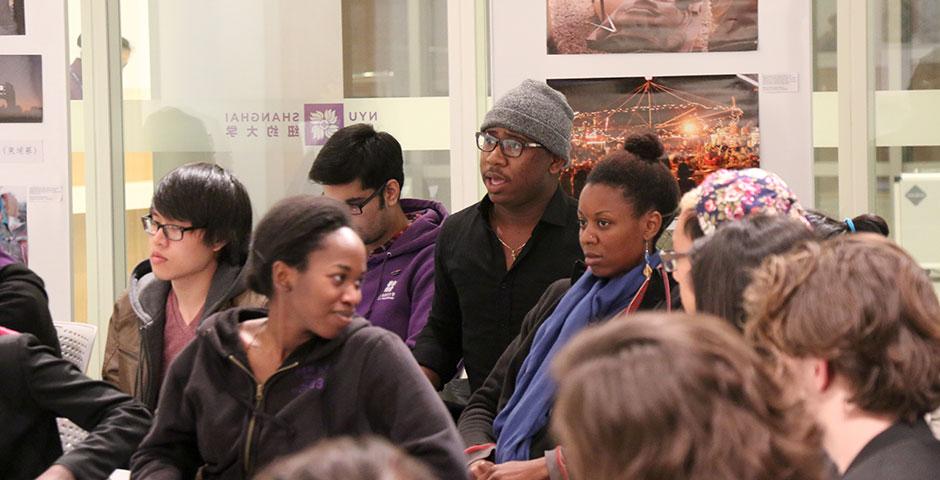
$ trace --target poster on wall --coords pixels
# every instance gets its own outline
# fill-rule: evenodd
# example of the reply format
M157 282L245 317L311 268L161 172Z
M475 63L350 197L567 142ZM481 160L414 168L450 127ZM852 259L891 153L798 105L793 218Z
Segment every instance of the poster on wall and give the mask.
M572 136L571 164L562 174L562 186L576 198L587 175L595 163L609 152L623 148L625 139L635 132L655 131L663 142L671 171L676 177L683 192L692 188L711 172L723 168L740 169L760 166L759 83L756 74L715 75L581 79L549 79L547 84L565 94L575 113Z
M41 123L43 118L42 60L40 55L0 55L0 123Z
M15 35L25 35L25 29L24 0L0 0L0 36Z
M0 249L18 261L28 265L28 241L27 218L27 187L21 187L0 185Z
M752 51L758 48L758 0L547 0L547 45L549 54L645 53L650 52L691 52Z

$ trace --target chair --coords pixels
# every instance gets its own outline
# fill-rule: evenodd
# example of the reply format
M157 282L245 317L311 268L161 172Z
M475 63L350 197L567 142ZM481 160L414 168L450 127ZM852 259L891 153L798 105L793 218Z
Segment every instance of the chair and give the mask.
M75 364L84 374L90 361L92 349L96 338L97 326L91 324L70 322L54 322L62 352L63 358L70 361Z
M90 361L92 349L96 338L97 326L83 323L65 322L54 322L62 352L63 358L74 363L84 374ZM57 418L57 421L63 452L68 452L83 440L88 433L66 418Z

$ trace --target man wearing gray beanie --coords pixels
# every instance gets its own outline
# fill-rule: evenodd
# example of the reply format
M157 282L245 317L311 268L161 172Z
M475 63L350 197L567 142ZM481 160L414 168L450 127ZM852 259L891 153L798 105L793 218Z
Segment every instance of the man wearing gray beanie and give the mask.
M486 115L476 137L480 153L481 176L488 193L480 202L452 215L444 222L435 250L435 296L427 325L419 336L413 352L428 377L438 388L454 376L462 358L472 392L480 387L504 350L517 335L523 318L553 281L571 276L575 261L583 258L578 240L577 201L565 194L559 185L559 175L568 162L573 113L564 96L541 81L525 80L500 98Z

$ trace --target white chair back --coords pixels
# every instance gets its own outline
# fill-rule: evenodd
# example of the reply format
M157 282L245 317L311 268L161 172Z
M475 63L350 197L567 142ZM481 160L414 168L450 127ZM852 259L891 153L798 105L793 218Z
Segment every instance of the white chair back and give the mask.
M88 366L97 333L97 326L83 323L67 322L54 322L62 352L63 358L74 363L84 374ZM89 434L66 418L57 418L57 421L63 452L69 452Z
M85 323L67 322L54 322L62 352L63 358L70 361L75 364L84 374L91 359L91 354L95 341L97 330L97 326Z

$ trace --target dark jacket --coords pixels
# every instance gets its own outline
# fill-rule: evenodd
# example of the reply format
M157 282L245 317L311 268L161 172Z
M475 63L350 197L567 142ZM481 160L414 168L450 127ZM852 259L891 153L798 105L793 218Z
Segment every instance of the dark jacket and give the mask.
M562 279L551 284L536 304L525 317L519 334L507 348L480 389L474 392L459 420L458 427L471 455L471 460L489 457L492 453L496 437L493 430L493 422L498 414L508 403L514 392L518 373L531 348L538 329L554 310L573 283L574 279ZM657 269L639 306L638 310L651 310L666 309L668 304L673 310L681 309L677 285L670 275L666 274L669 284L670 298L667 298L661 270ZM535 437L531 445L530 458L538 458L555 451L557 444L551 437L546 426ZM549 461L550 467L558 465L559 461Z
M933 480L940 479L940 440L934 437L926 422L919 418L913 425L900 420L867 443L848 467L843 477L844 480Z
M467 374L471 392L482 385L502 353L518 333L524 317L552 282L570 276L573 263L584 258L579 241L577 202L558 187L516 260L507 271L504 249L489 220L494 205L487 195L478 203L448 217L439 235L435 255L435 295L427 325L418 337L413 353L419 364L433 371L446 383L456 374L461 358Z
M405 214L421 214L392 244L388 250L373 254L368 259L368 268L361 285L362 299L357 308L357 314L367 318L372 324L394 332L410 347L414 346L417 336L427 322L434 295L434 249L441 226L448 213L442 204L435 201L415 199L401 199L401 205Z
M50 348L40 344L31 334L0 334L0 444L0 478L6 480L33 479L55 463L65 466L79 479L105 479L113 470L124 466L150 426L150 415L144 407L109 384L89 379L73 364L55 356ZM67 418L91 433L69 453L63 455L55 417Z
M151 411L156 408L163 368L163 354L166 301L171 287L170 282L159 280L153 275L149 260L139 263L132 273L128 290L117 300L109 324L101 377L144 403ZM200 323L214 313L237 306L261 306L264 302L264 297L247 290L243 278L243 267L219 264L206 299Z
M191 478L201 466L202 478L248 478L278 457L294 453L322 439L344 435L374 434L384 437L426 463L443 479L460 479L466 476L459 436L450 417L401 340L386 330L370 326L367 321L358 317L335 339L312 338L289 355L281 368L262 385L256 384L239 337L239 322L268 316L265 309L233 309L213 316L198 330L196 339L176 358L167 376L157 411L154 427L132 459L132 478Z
M0 269L0 325L19 332L31 334L38 338L41 343L50 347L54 352L56 356L61 356L60 346L57 334L48 306L48 298L41 278L21 263L14 263Z

